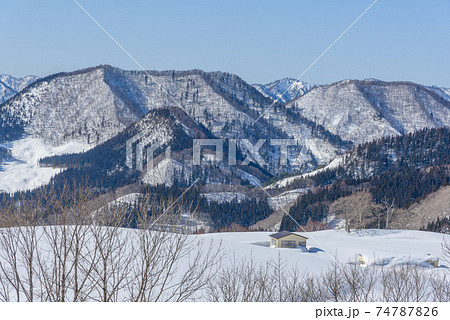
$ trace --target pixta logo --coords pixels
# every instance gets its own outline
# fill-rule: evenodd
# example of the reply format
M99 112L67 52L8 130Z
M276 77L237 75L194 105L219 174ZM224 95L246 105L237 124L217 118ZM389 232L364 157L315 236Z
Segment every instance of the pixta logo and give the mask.
M268 166L266 162L260 153L261 148L267 143L271 146L279 149L279 165L284 166L288 165L289 152L289 148L295 148L300 149L297 154L297 158L306 158L307 155L304 149L299 146L297 140L293 139L260 139L254 144L248 139L243 139L239 140L233 139L193 139L192 153L192 165L198 166L205 162L210 163L219 163L224 162L224 145L227 145L227 164L233 166L237 164L237 159L236 154L238 143L246 158L239 165L249 165L251 161L262 167ZM146 136L145 133L139 133L126 141L126 164L131 170L133 167L133 150L136 145L136 162L135 169L139 171L143 171L144 165L144 152L147 156L146 160L148 168L154 168L154 154L156 150L160 149L163 145ZM165 148L165 159L171 159L171 151L170 146ZM202 156L202 152L205 148L214 149L214 154L209 153Z

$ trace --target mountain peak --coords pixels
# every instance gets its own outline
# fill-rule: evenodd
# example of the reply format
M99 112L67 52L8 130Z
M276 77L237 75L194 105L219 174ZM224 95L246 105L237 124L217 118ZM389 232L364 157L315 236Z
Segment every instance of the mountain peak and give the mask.
M277 100L283 103L285 103L295 99L305 94L313 87L305 82L297 80L293 78L282 78L284 79L277 80L264 85L260 84L252 84L256 89L265 96L270 98L276 101Z
M0 104L7 100L26 87L37 80L38 76L28 75L21 78L10 76L11 75L2 74L0 77Z

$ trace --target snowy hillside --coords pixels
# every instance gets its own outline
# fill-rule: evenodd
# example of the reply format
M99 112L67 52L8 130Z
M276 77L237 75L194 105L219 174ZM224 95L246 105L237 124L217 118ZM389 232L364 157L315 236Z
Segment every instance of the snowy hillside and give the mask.
M42 159L39 164L47 167L70 168L75 169L70 172L63 172L56 178L70 180L94 174L98 182L103 180L103 186L109 185L115 188L140 181L152 186L161 185L172 186L176 180L176 187L180 187L186 184L189 185L198 179L203 179L206 184L223 183L231 185L238 185L247 180L251 182L269 179L267 173L255 166L233 165L228 165L221 163L205 163L202 167L195 165L192 160L193 154L193 139L212 136L204 127L197 126L192 120L181 113L177 108L151 110L144 118L136 122L114 137L84 153L72 155L53 156ZM153 167L149 166L147 159L149 146L160 146L153 152ZM127 141L134 141L128 147ZM170 159L166 158L170 152Z
M274 106L265 110L263 117L269 123L283 131L286 135L296 141L296 145L288 149L288 159L291 167L299 171L306 172L310 171L320 164L324 164L328 163L341 153L349 149L349 144L341 139L338 135L333 135L328 132L322 127L317 125L312 121L305 121L303 115L299 115L292 113L287 113L285 109L278 108Z
M284 103L288 102L301 96L311 90L312 86L304 82L300 81L296 81L296 79L290 78L285 78L283 79L274 81L270 83L262 85L263 84L253 84L254 87L265 96L277 101Z
M126 106L124 101L116 97L107 84L103 81L104 73L103 68L93 68L82 72L78 72L49 77L41 79L1 106L1 118L3 118L3 126L21 126L25 132L33 137L40 138L52 145L60 145L72 141L90 144L97 144L115 135L121 130L143 116L143 112Z
M25 135L43 139L47 143L55 146L74 141L95 146L115 136L126 127L144 117L149 110L176 107L183 110L184 117L203 125L218 138L234 138L242 136L252 140L265 136L272 138L286 137L263 122L251 125L253 121L258 115L258 110L262 110L272 102L235 75L219 72L206 73L199 70L181 71L125 71L109 66L101 66L68 73L56 74L39 80L15 97L0 106L0 141L11 142L21 138Z
M177 169L180 173L183 168L182 164L175 160L169 159L163 159L151 169L148 170L143 177L142 180L143 183L154 186L159 185L163 185L172 186L175 176ZM190 175L186 175L185 178L188 179L190 178Z
M219 73L206 74L198 70L179 72L172 71L162 72L152 71L148 74L141 71L125 71L108 66L101 66L69 73L56 74L40 80L2 107L3 126L23 125L25 132L44 139L55 145L74 140L96 145L112 137L132 123L140 119L152 108L180 107L192 117L218 135L222 132L226 135L233 136L233 132L223 130L225 125L235 121L239 124L251 123L251 116L247 114L248 108L261 108L261 103L269 104L262 96L254 98L239 92L234 87L228 90L241 97L244 109L240 110L227 96L227 86L232 86L240 81L236 76ZM218 83L222 83L221 79L234 82L219 87ZM255 90L252 95L259 95ZM235 130L242 131L241 126Z
M8 75L2 74L4 75L0 75L0 104L2 103L23 89L27 86L32 83L38 79L38 77L30 75L22 78L16 78Z
M305 189L296 189L287 191L280 194L276 196L268 198L268 202L271 207L275 210L277 210L296 200L299 196L306 193L309 189L303 188Z
M260 139L293 138L297 140L297 147L290 150L288 167L278 166L279 147L270 146L268 142L260 151L268 163L268 172L279 173L285 170L290 171L309 170L319 163L328 162L342 150L340 144L331 141L327 135L315 134L313 124L301 118L290 118L281 111L275 112L276 116L269 111L271 118L266 121L262 119L253 124L260 112L270 107L272 100L266 98L236 75L220 72L205 73L199 70L158 72L126 71L109 66L100 66L74 72L57 74L41 79L0 107L0 141L12 142L28 134L32 137L43 139L47 144L58 146L72 141L96 146L115 136L129 125L139 120L152 109L171 108L178 107L185 122L191 121L190 126L197 125L194 120L206 128L217 138L239 138L248 139L254 143ZM244 147L242 140L237 139L240 148Z

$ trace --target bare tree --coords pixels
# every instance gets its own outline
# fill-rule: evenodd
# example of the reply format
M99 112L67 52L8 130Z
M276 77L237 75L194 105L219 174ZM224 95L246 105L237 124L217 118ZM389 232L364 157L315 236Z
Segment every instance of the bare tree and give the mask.
M375 208L373 203L371 194L366 192L359 192L349 196L336 200L333 206L338 214L345 220L346 225L346 231L349 233L352 227L359 229L364 229L368 223L372 221L373 216L372 214Z
M397 210L397 208L395 204L395 199L390 200L385 197L382 201L381 204L382 211L384 215L385 224L385 228L388 229L389 229L389 224L393 216Z
M350 232L354 222L354 218L353 209L348 198L339 198L333 204L336 212L345 222L345 231Z
M185 234L181 219L182 214L192 206L185 207L182 203L172 203L155 202L150 199L143 199L134 211L138 228L133 230L133 256L134 262L131 266L130 272L133 280L127 287L127 295L131 301L185 301L189 299L198 299L196 295L205 288L221 259L221 244L214 245L211 241L208 245L197 236L189 236Z
M433 277L430 277L430 281L432 301L442 302L446 302L450 301L450 280L446 273L442 275Z
M0 214L1 218L0 241L0 271L1 269L0 282L4 290L1 294L6 301L10 299L9 293L14 292L16 301L35 301L38 288L37 283L39 279L36 279L34 271L36 259L34 258L40 253L37 246L40 236L37 229L42 222L42 212L39 210L33 210L33 205L22 198L16 202L12 200L4 204L2 212Z
M450 262L450 242L447 241L444 236L441 245L442 249L444 258L447 262Z
M371 222L372 218L372 214L374 207L372 200L372 194L365 192L359 192L354 194L354 198L352 203L353 211L357 218L357 225L358 229L363 229L366 227L367 223Z
M311 274L304 274L300 286L301 297L300 302L317 302L328 301L327 289L326 284L323 279L319 274L319 276Z
M429 294L429 288L430 286L429 279L420 267L407 262L406 264L389 267L383 267L382 269L381 282L383 290L383 300L389 302L394 302L423 301L427 301Z
M342 272L341 268L337 262L334 262L331 268L323 274L323 280L327 291L327 295L332 301L336 302L343 301L343 294L345 280L342 276Z
M71 191L65 186L59 193L52 189L44 194L39 194L38 198L42 203L38 208L44 208L47 223L40 228L42 236L40 243L39 253L36 258L37 264L36 273L42 284L41 301L85 301L92 290L92 285L89 281L93 267L98 261L91 259L91 252L97 252L92 248L93 238L88 228L92 221L93 206L90 200L90 192L88 188L79 187L75 192Z
M211 280L208 285L205 299L210 301L221 302L251 302L272 301L276 288L269 270L271 265L268 262L261 265L257 265L252 257L238 261L234 255L217 273Z

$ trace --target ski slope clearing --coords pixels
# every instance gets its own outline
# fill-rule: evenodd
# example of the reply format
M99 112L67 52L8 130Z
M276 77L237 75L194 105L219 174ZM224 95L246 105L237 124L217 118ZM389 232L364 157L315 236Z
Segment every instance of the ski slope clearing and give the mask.
M32 138L26 138L24 139L15 141L7 146L11 150L13 159L4 161L0 166L0 190L10 193L18 191L34 189L49 182L51 178L62 170L46 167L39 166L39 159L49 156L67 154L87 151L90 147L87 145L76 142L71 142L61 146L55 147L47 144L40 139Z

